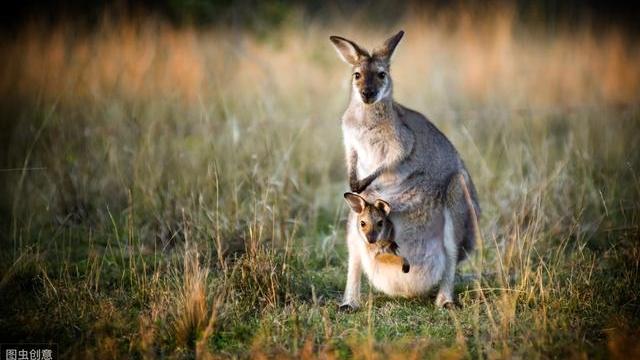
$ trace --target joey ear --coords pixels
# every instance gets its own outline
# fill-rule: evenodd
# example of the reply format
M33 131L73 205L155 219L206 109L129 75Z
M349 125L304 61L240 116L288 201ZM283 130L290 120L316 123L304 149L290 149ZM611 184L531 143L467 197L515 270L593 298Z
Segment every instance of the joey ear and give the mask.
M366 201L359 195L354 193L348 192L343 194L346 201L353 211L358 214L362 213L366 205Z
M347 39L337 36L330 36L330 39L342 60L349 64L354 65L358 64L362 57L369 56L368 52L360 47L355 43Z
M377 199L374 204L375 207L381 210L388 216L391 211L391 207L389 203L383 200L379 199Z
M400 30L399 32L385 41L381 47L377 48L373 51L373 56L389 61L393 54L396 47L404 35L404 31Z

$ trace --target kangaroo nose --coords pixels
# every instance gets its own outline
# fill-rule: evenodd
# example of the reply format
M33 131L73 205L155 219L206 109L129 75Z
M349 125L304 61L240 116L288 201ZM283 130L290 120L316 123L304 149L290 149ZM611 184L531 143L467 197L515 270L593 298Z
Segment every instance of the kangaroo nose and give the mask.
M369 234L367 237L367 241L371 244L375 243L376 241L376 236L373 234Z
M376 91L372 89L365 89L361 91L362 96L366 99L369 99L375 96L376 95Z

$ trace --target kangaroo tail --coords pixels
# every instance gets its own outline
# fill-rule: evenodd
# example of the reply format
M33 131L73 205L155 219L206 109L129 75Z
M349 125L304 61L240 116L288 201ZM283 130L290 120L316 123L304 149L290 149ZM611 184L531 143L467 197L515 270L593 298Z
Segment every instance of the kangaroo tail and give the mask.
M474 200L475 190L472 183L468 184L465 178L465 174L461 172L452 177L449 187L451 189L449 195L459 199L460 194L465 199L463 204L453 206L462 206L467 209L461 211L465 214L462 220L464 231L462 236L461 249L458 253L458 261L464 260L469 253L474 249L477 240L482 241L481 233L478 224L479 208ZM454 199L449 199L454 203L457 201Z

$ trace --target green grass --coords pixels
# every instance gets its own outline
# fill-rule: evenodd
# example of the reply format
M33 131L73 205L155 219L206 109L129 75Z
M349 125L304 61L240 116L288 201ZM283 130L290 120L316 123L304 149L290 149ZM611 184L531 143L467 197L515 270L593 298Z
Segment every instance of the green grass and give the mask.
M195 44L205 49L204 90L192 99L180 93L182 85L132 97L122 85L92 87L82 67L67 58L58 77L65 79L52 94L47 89L5 96L2 101L5 150L3 168L32 168L2 172L0 275L0 337L1 341L56 342L65 357L277 357L465 357L530 358L633 355L640 352L634 338L640 328L640 229L640 109L634 99L624 106L614 106L603 100L575 106L553 103L545 107L531 105L527 96L536 96L517 87L481 101L461 91L452 96L430 83L419 93L408 69L411 47L399 49L395 79L398 100L427 113L459 149L477 185L483 212L480 223L483 240L475 254L460 267L456 290L461 307L450 311L433 306L433 296L415 299L393 299L371 290L364 282L362 310L350 315L337 311L346 276L344 225L347 209L340 196L346 187L339 121L347 95L340 79L348 73L333 55L322 31L311 29L306 47L246 48L264 56L282 56L271 66L276 78L248 87L239 73L256 70L250 65L234 64L227 73L217 71L219 45L208 44L206 35L195 35ZM318 68L302 82L286 71ZM150 67L164 69L161 60Z

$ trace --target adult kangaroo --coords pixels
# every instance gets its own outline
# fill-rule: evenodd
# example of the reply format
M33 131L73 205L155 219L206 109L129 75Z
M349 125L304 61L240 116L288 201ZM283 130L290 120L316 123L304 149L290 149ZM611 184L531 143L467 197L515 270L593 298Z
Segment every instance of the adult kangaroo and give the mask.
M395 102L392 95L392 80L390 74L390 59L404 32L400 31L370 53L354 42L339 36L331 36L330 39L342 60L352 66L352 82L350 103L342 117L342 128L346 153L350 191L358 193L370 203L379 198L388 202L392 209L390 218L394 225L399 248L398 255L405 257L412 266L406 275L397 267L376 262L358 232L358 223L353 212L350 213L347 228L347 239L349 254L347 282L341 309L352 310L359 307L361 273L363 269L374 287L389 295L406 297L420 295L439 285L436 301L437 306L449 306L453 304L454 277L457 264L474 248L476 220L480 210L474 185L457 151L447 138L426 117Z

